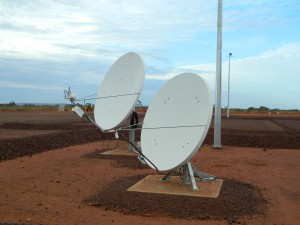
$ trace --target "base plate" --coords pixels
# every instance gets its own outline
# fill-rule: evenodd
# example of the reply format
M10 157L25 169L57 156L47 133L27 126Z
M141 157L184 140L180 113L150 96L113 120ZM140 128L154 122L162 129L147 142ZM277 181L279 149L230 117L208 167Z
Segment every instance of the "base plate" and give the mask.
M181 195L199 197L217 198L219 194L223 181L222 179L217 179L214 181L208 183L204 183L198 180L196 180L197 185L200 190L196 191L192 190L190 185L182 184L179 176L172 176L169 181L165 181L159 180L165 176L162 175L150 175L139 181L139 182L127 189L127 191L137 192L154 193L160 194Z

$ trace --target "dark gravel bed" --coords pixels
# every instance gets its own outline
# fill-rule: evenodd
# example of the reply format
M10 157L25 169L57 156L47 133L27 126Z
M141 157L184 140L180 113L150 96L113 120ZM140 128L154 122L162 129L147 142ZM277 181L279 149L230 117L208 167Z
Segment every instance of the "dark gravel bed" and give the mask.
M81 129L75 130L61 131L56 133L44 134L39 135L20 138L16 138L10 139L0 140L0 161L3 161L23 156L28 156L50 150L81 144L97 141L113 137L113 135L111 134L102 135L96 128L90 128L88 129Z
M251 147L273 149L275 148L280 149L300 149L300 132L284 131L250 131L240 130L226 129L222 129L222 135L221 137L222 141L222 145L228 146L245 147ZM211 128L208 133L204 142L206 144L212 145L214 132Z
M122 213L127 214L151 217L161 216L192 220L206 220L210 219L221 220L225 220L230 224L241 224L241 221L250 220L254 216L262 216L266 213L267 207L267 202L263 197L259 188L252 185L235 180L223 178L223 183L219 198L199 198L184 196L177 196L160 194L156 194L132 192L126 192L127 189L145 177L147 175L135 175L137 176L126 177L112 181L96 194L86 199L87 204L97 207L101 207L111 211L118 211ZM84 155L84 157L90 158L105 159L111 160L111 166L119 168L125 167L128 169L138 170L149 169L149 167L142 164L134 157L130 156L122 156L102 155L101 153L108 149L102 149Z
M115 136L111 133L107 134L103 134L95 127L86 123L81 124L75 123L53 124L28 124L10 123L1 125L0 129L21 129L30 131L31 130L57 130L58 132L47 134L42 134L33 136L18 138L4 139L0 140L0 161L3 161L16 158L22 156L31 155L49 150L97 141L104 140L110 140ZM251 147L255 147L269 149L275 148L292 149L300 149L300 132L284 132L276 131L272 132L258 131L247 131L222 129L222 144L226 146ZM206 138L203 144L213 145L213 129L210 129ZM140 139L140 131L138 131L135 138ZM124 132L124 135L128 137L128 132Z
M42 224L26 224L12 223L0 223L0 225L44 225Z
M90 128L93 127L90 123L60 123L42 124L38 124L18 123L6 123L1 125L0 124L0 129L9 129L28 130L73 130L82 129L90 127Z
M267 202L262 196L259 189L255 186L230 179L224 179L221 191L218 198L198 198L186 196L181 196L158 194L131 192L126 191L128 188L146 176L147 175L138 175L119 179L107 184L102 190L95 195L90 197L86 201L87 203L96 207L103 207L107 210L118 211L127 214L145 216L164 216L185 219L195 219L206 220L210 219L223 220L227 220L229 224L239 223L242 218L244 220L253 216L261 216L267 211Z

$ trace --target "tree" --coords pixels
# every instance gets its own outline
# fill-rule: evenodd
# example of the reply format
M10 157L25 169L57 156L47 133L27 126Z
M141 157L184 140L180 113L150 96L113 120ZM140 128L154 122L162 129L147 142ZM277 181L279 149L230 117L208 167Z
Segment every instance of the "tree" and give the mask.
M260 106L259 109L261 111L268 111L270 109L264 106Z
M16 103L13 101L12 101L7 105L12 106L16 106Z

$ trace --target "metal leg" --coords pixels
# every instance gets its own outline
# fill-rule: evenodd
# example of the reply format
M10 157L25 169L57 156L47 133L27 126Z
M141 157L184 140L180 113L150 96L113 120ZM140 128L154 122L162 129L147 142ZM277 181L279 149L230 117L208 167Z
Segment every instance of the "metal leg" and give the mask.
M198 187L197 187L195 179L193 170L192 166L190 162L188 162L187 165L189 172L190 177L192 185L192 189L194 190L198 190Z
M191 180L189 174L189 169L187 164L186 163L183 167L183 172L182 183L185 184L191 184Z
M193 170L192 166L190 162L189 162L183 166L183 176L182 183L185 184L192 184L192 190L198 190L198 187L197 187L195 179Z
M169 172L162 178L160 179L163 181L170 181L170 178L173 172L172 170L171 172Z
M182 183L185 184L192 184L192 190L198 190L197 184L195 178L195 177L199 177L201 180L201 182L210 182L216 180L216 177L212 175L198 171L191 163L190 161L183 166L183 174Z

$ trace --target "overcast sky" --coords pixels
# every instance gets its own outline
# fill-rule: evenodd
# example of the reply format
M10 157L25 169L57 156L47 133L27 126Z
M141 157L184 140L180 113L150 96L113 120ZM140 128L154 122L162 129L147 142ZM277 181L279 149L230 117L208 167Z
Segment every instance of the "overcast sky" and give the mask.
M200 75L208 82L214 101L216 58L217 21L217 0L81 0L1 0L0 5L0 103L7 103L11 101L18 103L67 103L62 92L70 86L76 97L82 97L97 93L101 81L112 64L121 56L130 51L137 52L144 60L146 71L146 78L141 98L142 102L146 105L150 104L154 95L167 80L182 72L192 72ZM291 109L300 109L300 2L296 0L223 0L222 93L222 107L227 106L228 58L228 54L232 51L231 65L230 106L242 108L266 106L270 108ZM184 92L188 90L178 90Z

